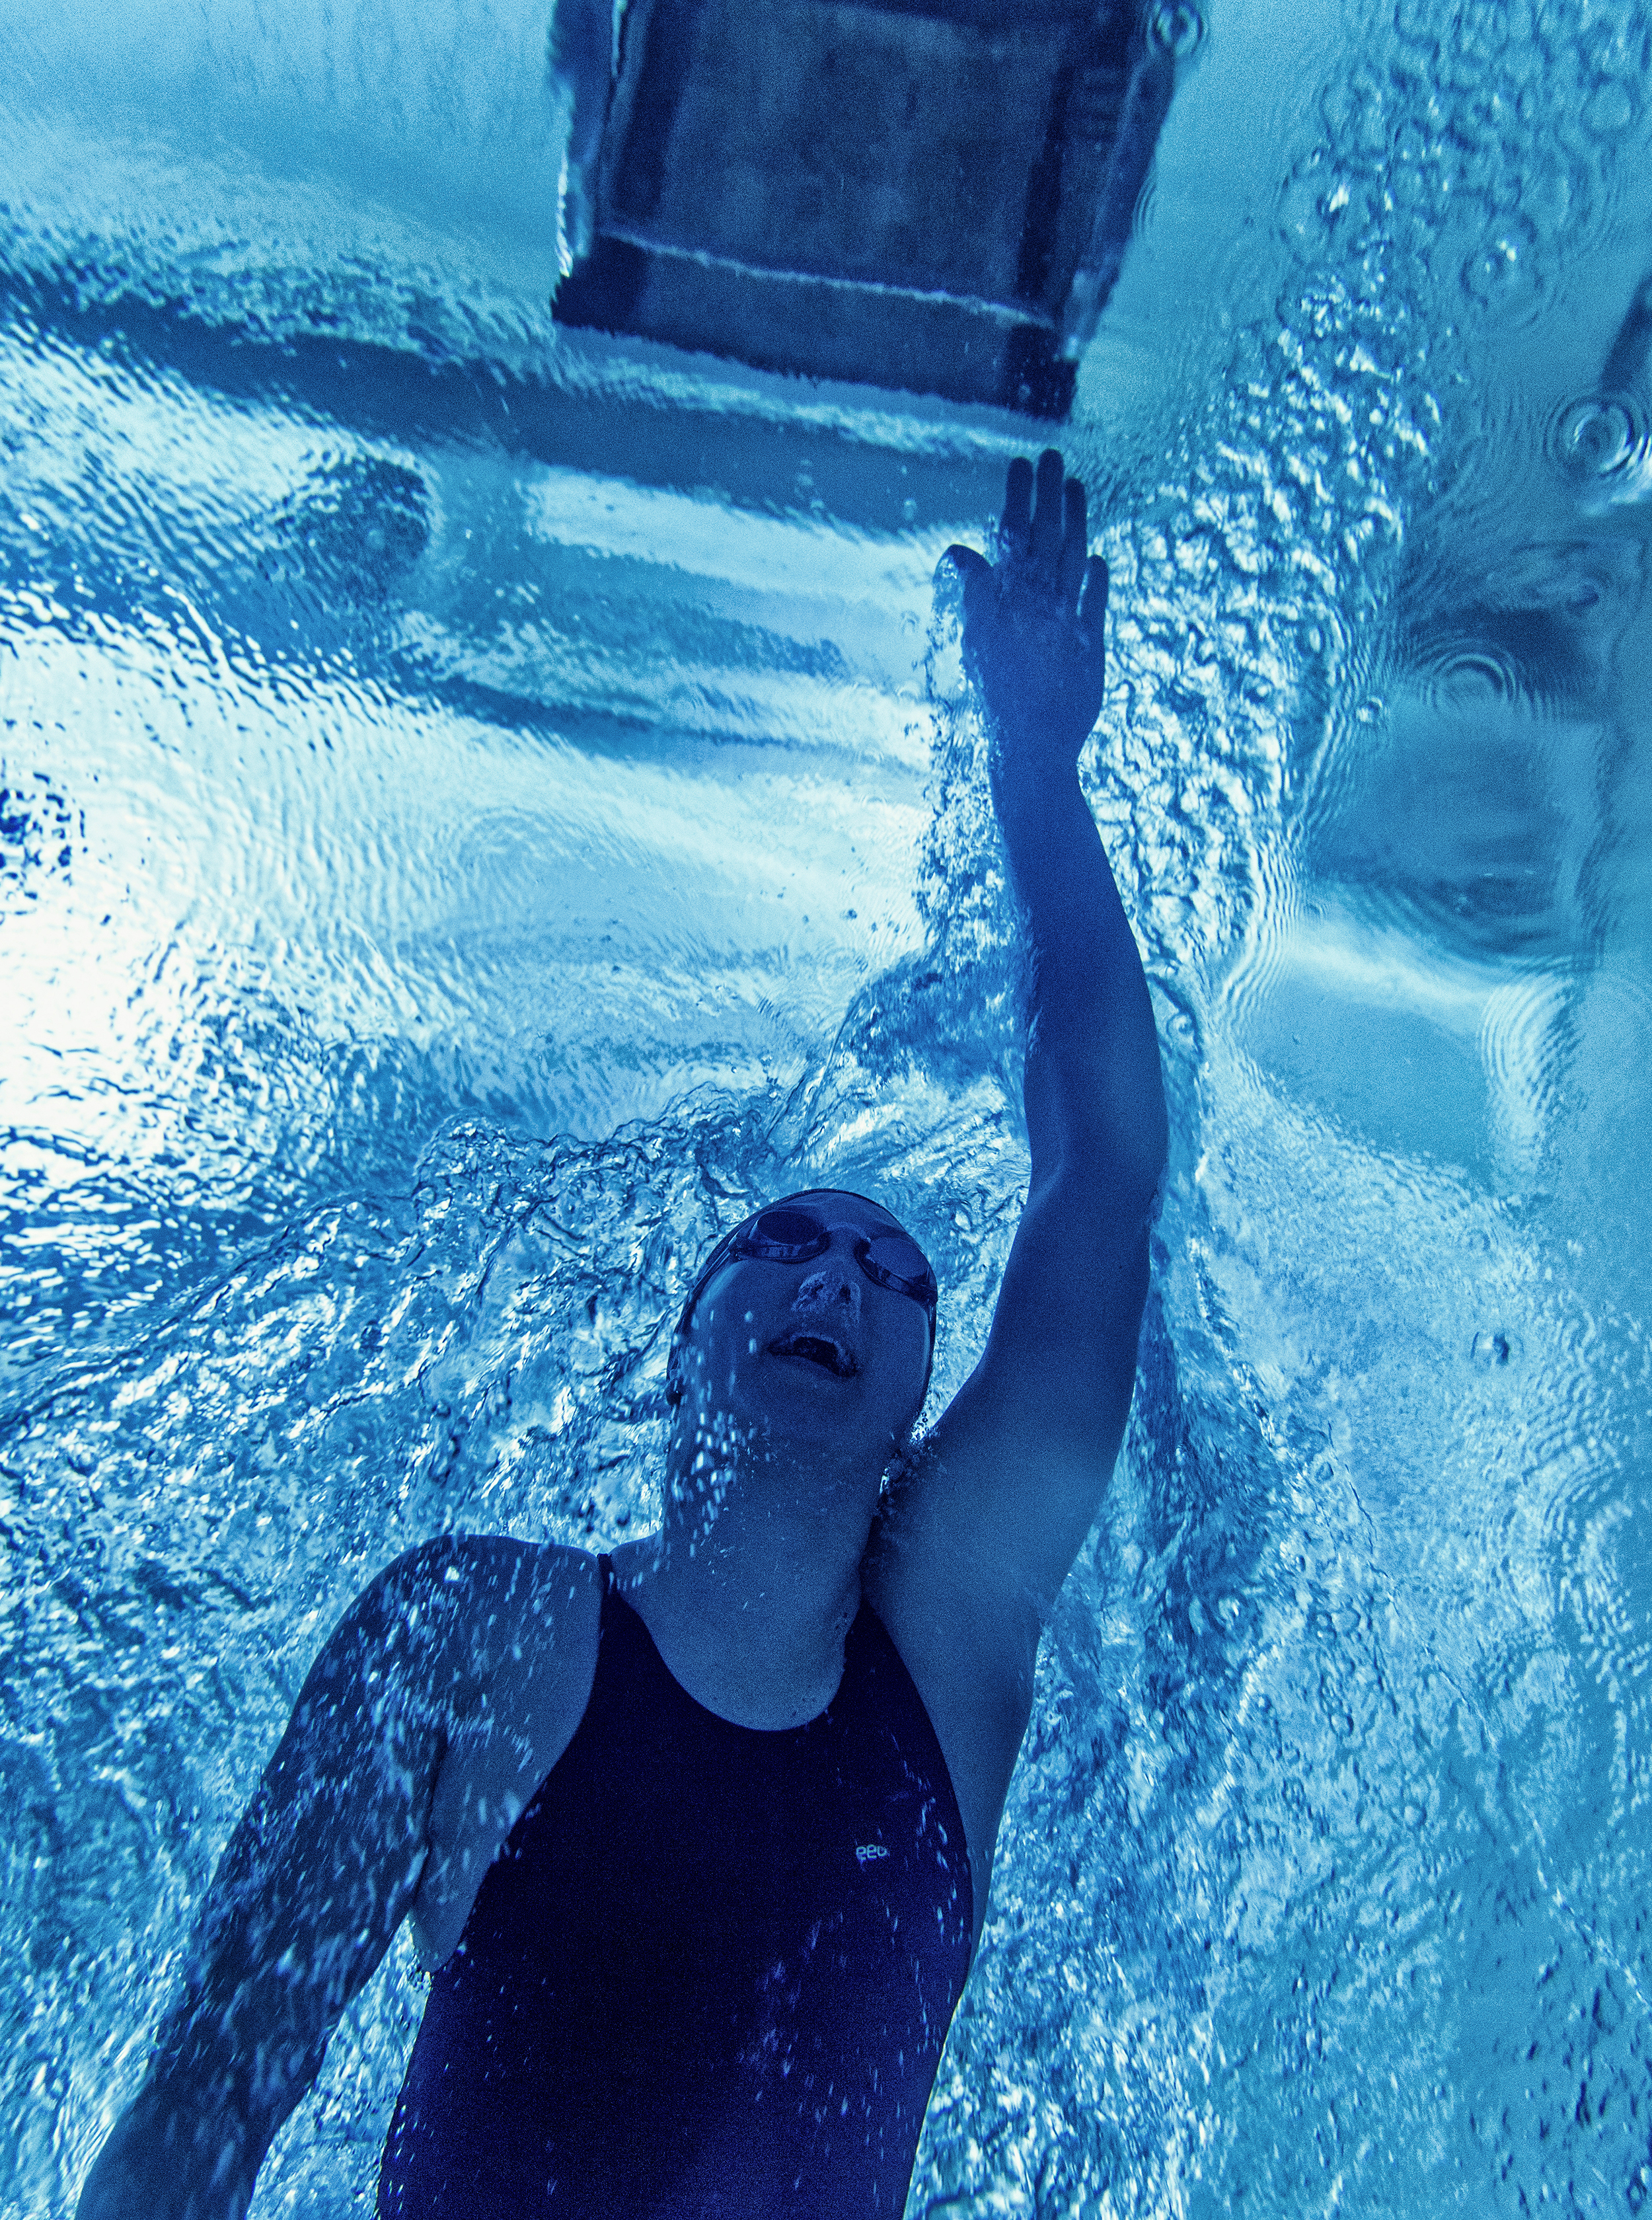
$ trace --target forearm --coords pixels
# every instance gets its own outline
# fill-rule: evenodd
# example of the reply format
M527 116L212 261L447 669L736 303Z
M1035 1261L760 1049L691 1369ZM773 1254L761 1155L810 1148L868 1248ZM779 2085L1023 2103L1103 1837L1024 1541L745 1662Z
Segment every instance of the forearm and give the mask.
M415 1893L424 1860L430 1799L444 1742L438 1718L419 1693L429 1676L404 1656L408 1629L433 1624L427 1599L431 1568L413 1556L400 1562L355 1605L312 1669L282 1741L215 1873L190 1954L190 1972L159 2024L145 2080L92 2168L82 2196L78 2220L240 2220L271 2141L315 2080L338 2017L379 1963Z
M1149 1214L1165 1159L1167 1120L1152 1007L1138 952L1076 769L1103 705L1107 565L1089 552L1084 490L1048 449L1034 471L1022 459L1010 465L994 564L963 546L947 551L951 574L963 582L963 655L989 732L993 799L1027 941L1029 1001L1025 1091L1032 1177L981 1361L930 1437L926 1469L938 1515L967 1537L976 1588L1029 1662L1038 1629L1094 1518L1129 1412L1149 1270Z
M315 2081L344 1997L358 1986L381 1953L378 1947L331 1951L339 1969L329 1980L316 1963L329 1954L313 1937L293 1934L284 1949L278 1941L237 1980L234 1961L245 1955L245 1936L237 1936L211 1967L178 1997L161 2025L143 2084L109 2138L83 2192L78 2220L240 2220L251 2200L259 2167L277 2130Z
M270 2136L252 2136L245 2125L219 2110L205 2115L193 2105L180 2103L162 2080L152 2076L110 2133L85 2182L78 2207L77 2220L243 2220Z
M1031 961L1025 1101L1035 1187L1072 1169L1092 1175L1098 1163L1107 1165L1110 1187L1140 1190L1144 1206L1158 1180L1166 1149L1167 1123L1154 1016L1140 958L1100 836L1075 770L1064 776L995 779L994 796L1013 884L1021 909Z

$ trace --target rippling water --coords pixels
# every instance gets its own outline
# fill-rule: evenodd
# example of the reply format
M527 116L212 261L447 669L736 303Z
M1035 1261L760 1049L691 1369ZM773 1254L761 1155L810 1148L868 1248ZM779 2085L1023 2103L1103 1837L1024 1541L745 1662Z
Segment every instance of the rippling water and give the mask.
M826 1175L887 1194L942 1270L941 1394L980 1336L1024 1180L1008 926L971 725L927 583L941 547L983 530L1017 427L988 415L767 378L550 329L560 118L545 94L544 14L512 1L90 13L7 2L0 322L0 865L3 1787L0 2211L62 2213L143 2052L209 1868L328 1623L392 1553L449 1524L601 1541L651 1517L666 1326L699 1250L756 1195ZM1131 1431L1107 1512L1050 1626L978 1969L944 2065L911 2201L913 2215L1636 2211L1652 2187L1649 1244L1652 888L1645 558L1652 495L1650 17L1626 4L1213 5L1067 436L1114 571L1111 693L1085 776L1150 962L1171 1078L1175 1147ZM261 2214L363 2210L421 1993L400 1951L352 2014L264 2178Z

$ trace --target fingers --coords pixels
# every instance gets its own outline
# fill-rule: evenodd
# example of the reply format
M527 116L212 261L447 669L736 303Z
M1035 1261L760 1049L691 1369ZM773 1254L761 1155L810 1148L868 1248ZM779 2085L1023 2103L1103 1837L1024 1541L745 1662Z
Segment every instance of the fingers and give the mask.
M1001 551L1022 556L1026 552L1031 527L1033 474L1032 465L1019 456L1010 463L1007 475L1005 505L1000 531Z
M1022 557L1045 577L1070 611L1078 613L1082 596L1088 617L1092 600L1097 621L1106 610L1107 584L1106 564L1088 561L1088 499L1081 480L1066 477L1061 452L1050 447L1041 453L1035 471L1024 457L1013 459L1007 471L1005 506L995 552L1000 558ZM969 550L950 551L956 557L969 556Z
M939 574L944 564L951 564L966 585L974 573L990 574L991 565L980 552L966 546L954 544L946 549L937 567L937 583L940 583Z
M1060 595L1071 608L1076 610L1081 589L1085 580L1088 543L1086 494L1082 483L1075 478L1067 479L1064 490L1063 531L1058 573Z
M1090 558L1084 567L1082 596L1078 605L1078 615L1082 627L1094 641L1100 639L1108 596L1109 576L1107 564L1100 555Z
M1053 573L1058 567L1063 535L1063 465L1060 452L1050 447L1041 454L1037 468L1036 503L1032 518L1029 550L1034 562Z
M935 583L938 594L947 593L946 570L950 564L961 592L962 615L967 631L973 621L978 625L983 595L990 596L994 589L993 565L979 552L960 544L948 547L937 566Z
M985 558L976 550L962 545L953 545L945 551L937 565L935 582L937 591L944 591L946 587L945 571L950 564L962 589L963 602L967 610L972 598L993 577L992 566Z

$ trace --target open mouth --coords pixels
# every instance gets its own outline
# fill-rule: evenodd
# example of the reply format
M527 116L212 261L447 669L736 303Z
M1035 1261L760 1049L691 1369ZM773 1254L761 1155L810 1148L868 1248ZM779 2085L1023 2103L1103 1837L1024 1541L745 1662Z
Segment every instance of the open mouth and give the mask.
M799 1357L817 1365L838 1378L846 1379L857 1375L859 1368L851 1351L832 1338L805 1333L784 1336L770 1344L770 1354Z

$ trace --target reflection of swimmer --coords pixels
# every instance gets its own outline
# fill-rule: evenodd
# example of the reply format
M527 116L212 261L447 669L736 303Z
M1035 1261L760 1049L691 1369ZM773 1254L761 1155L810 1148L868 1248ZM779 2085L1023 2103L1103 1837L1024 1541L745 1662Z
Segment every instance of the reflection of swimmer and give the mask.
M164 2018L146 2079L90 2174L80 2220L241 2214L271 2137L315 2076L330 2030L408 1916L434 1981L380 2171L380 2213L480 2220L540 2210L621 2220L899 2214L929 2091L983 1917L995 1831L1029 1707L1038 1630L1098 1509L1131 1394L1166 1113L1143 970L1075 769L1101 702L1105 568L1087 558L1083 493L1051 454L1012 466L996 567L961 549L965 659L995 733L992 790L1033 957L1025 1084L1032 1181L983 1356L932 1433L911 1446L933 1354L936 1288L921 1250L881 1206L845 1192L807 1192L758 1213L713 1250L677 1326L668 1382L675 1409L662 1532L604 1557L487 1537L444 1538L400 1558L364 1593L326 1644L212 1886L184 1989Z

